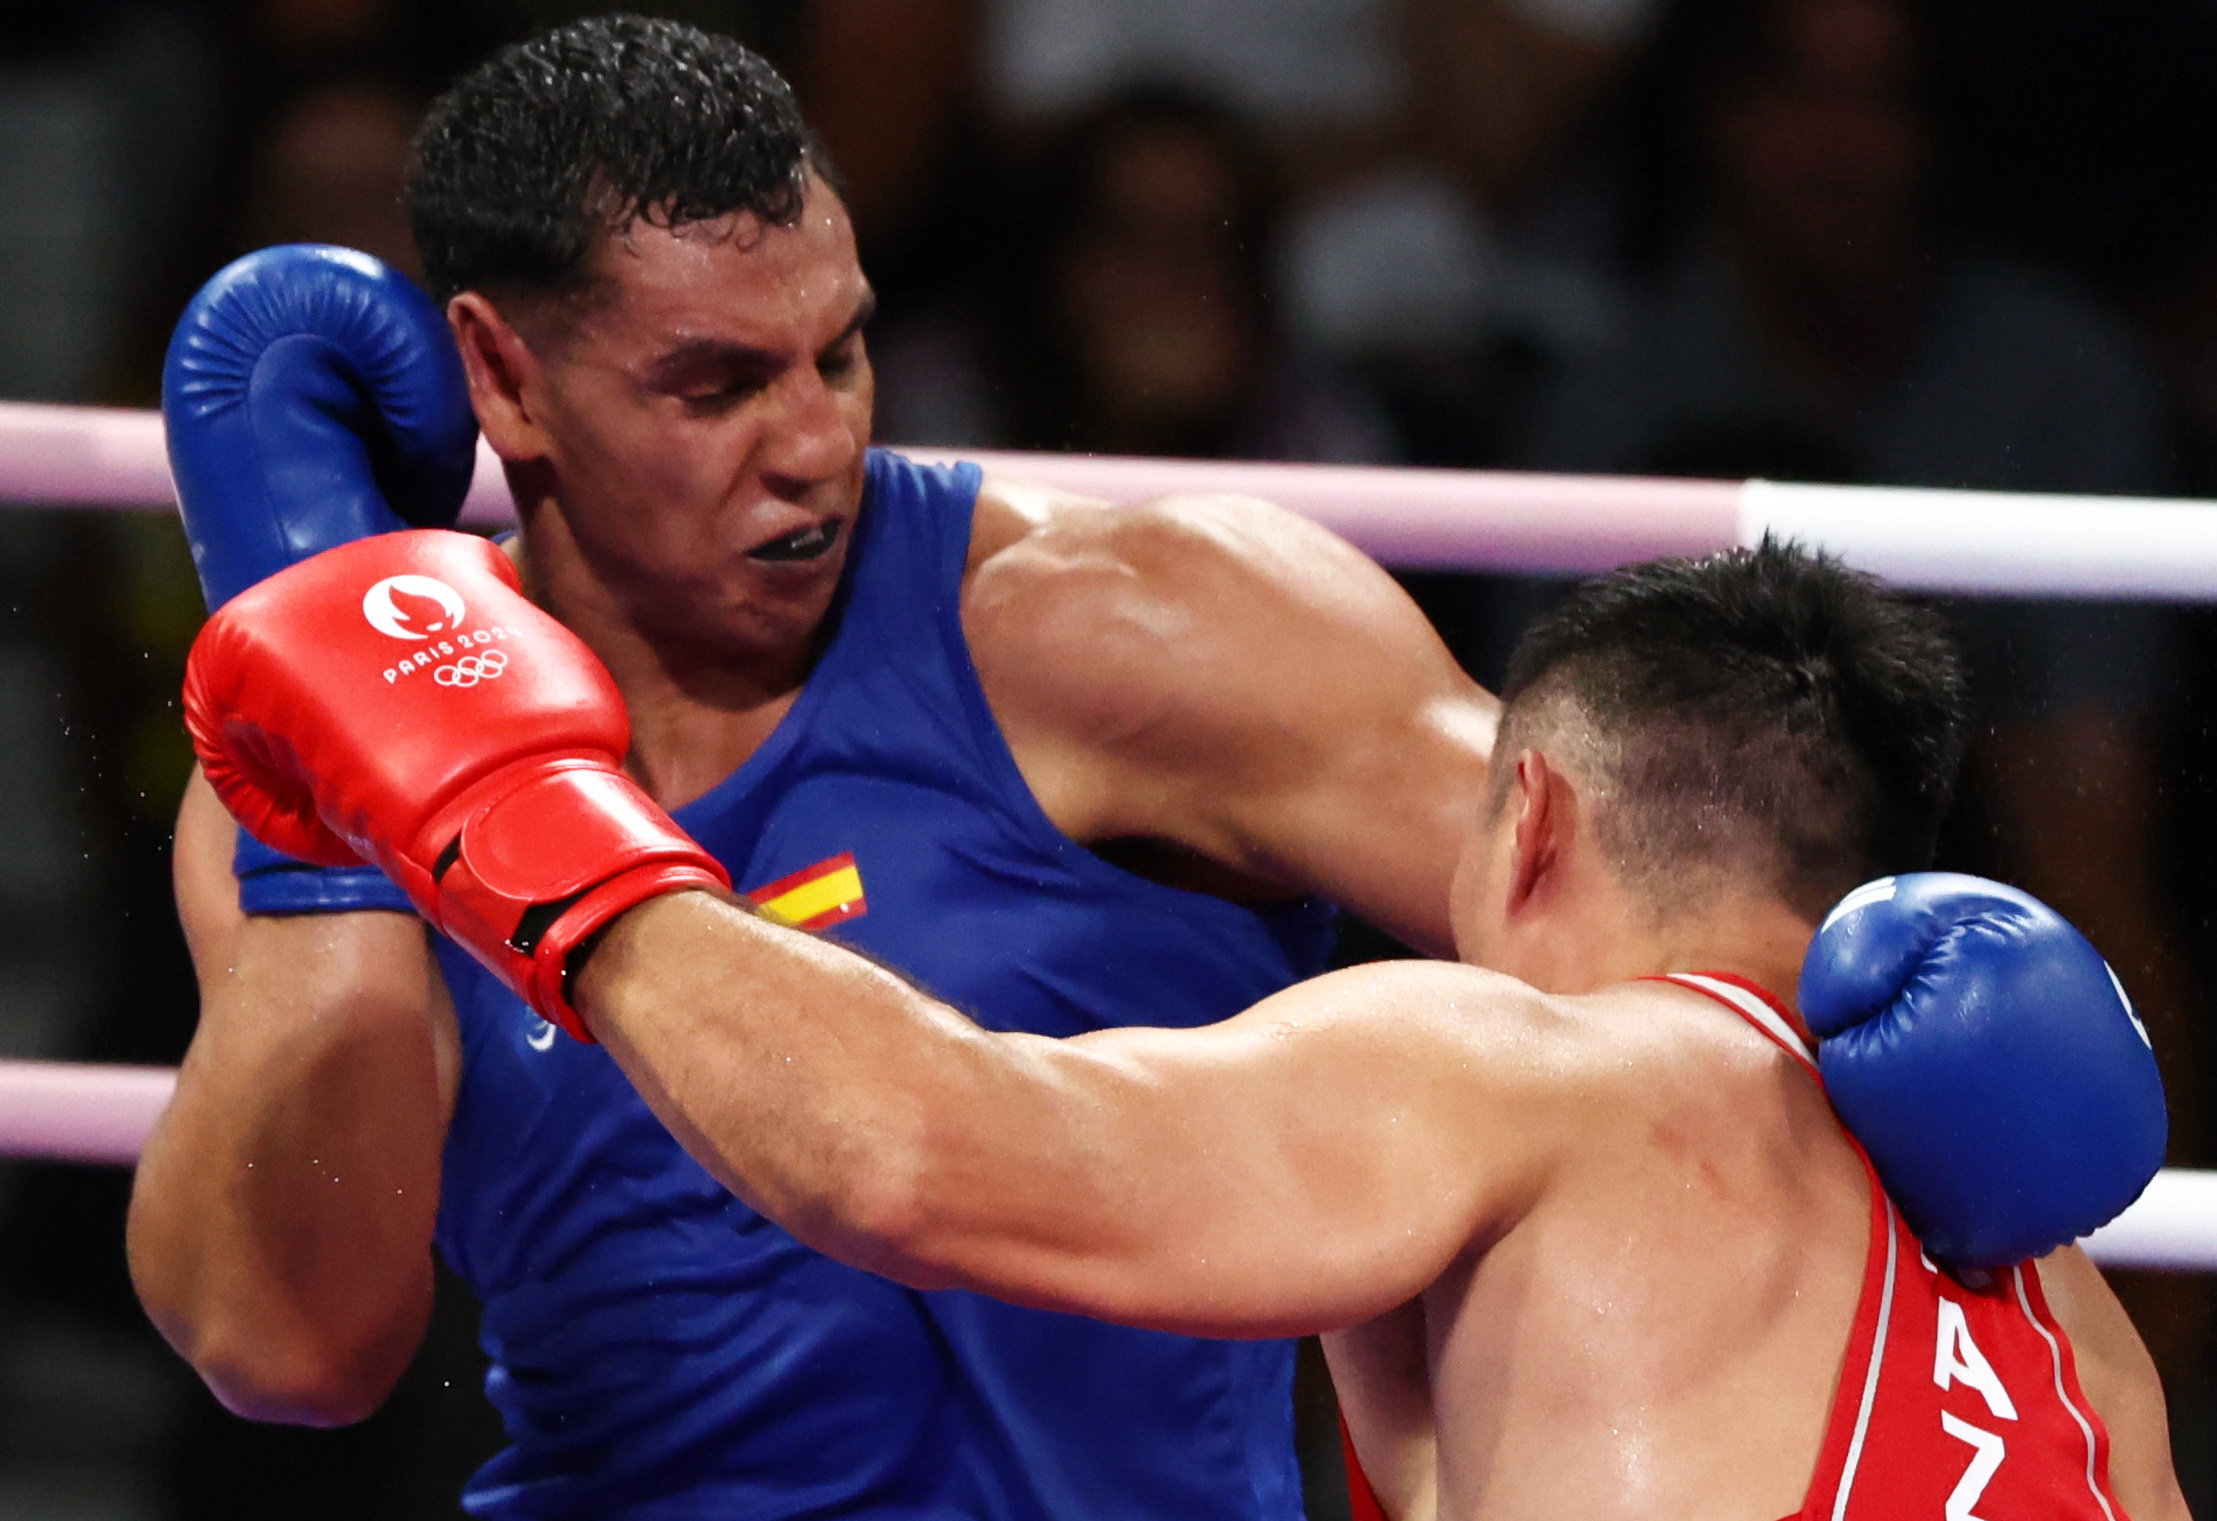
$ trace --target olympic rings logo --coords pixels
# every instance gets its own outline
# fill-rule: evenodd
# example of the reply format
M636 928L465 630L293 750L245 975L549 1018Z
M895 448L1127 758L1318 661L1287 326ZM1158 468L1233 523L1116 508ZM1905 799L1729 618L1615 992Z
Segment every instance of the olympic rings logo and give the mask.
M487 680L499 677L508 666L508 656L504 651L495 650L468 656L434 670L434 682L445 687L467 689Z

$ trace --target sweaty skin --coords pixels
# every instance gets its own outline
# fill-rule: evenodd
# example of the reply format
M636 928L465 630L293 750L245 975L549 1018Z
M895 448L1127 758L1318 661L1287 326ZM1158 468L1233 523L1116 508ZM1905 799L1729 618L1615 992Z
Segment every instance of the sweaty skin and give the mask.
M1458 896L1464 948L1528 980L1463 965L1397 962L1319 977L1205 1030L1114 1029L1060 1041L985 1031L873 964L703 892L666 896L621 918L576 979L577 1006L663 1122L726 1186L821 1250L919 1288L966 1287L1027 1304L1191 1334L1250 1337L1326 1331L1353 1432L1397 1516L1774 1519L1800 1510L1815 1467L1862 1280L1870 1223L1867 1175L1812 1078L1768 1039L1701 993L1633 978L1670 971L1723 971L1789 989L1813 927L1760 889L1718 889L1696 910L1664 914L1617 881L1576 775L1533 750L1519 755L1507 805L1468 854ZM2076 1351L2084 1391L2110 1430L2114 1490L2136 1521L2184 1521L2154 1368L2099 1275L2069 1248L2039 1269Z
M1464 675L1390 577L1327 532L1260 502L1209 497L1114 506L991 478L978 501L961 614L986 695L1024 777L1057 827L1126 867L1180 886L1246 899L1321 893L1429 952L1452 950L1448 899L1459 828L1482 797L1497 705ZM859 505L873 389L861 328L872 306L843 208L819 182L796 226L765 228L746 216L674 231L638 224L603 245L589 295L558 304L458 295L449 308L484 434L506 465L523 526L512 547L535 598L584 638L617 678L634 725L630 770L664 807L680 807L726 778L769 736L807 679ZM419 1344L428 1308L441 1149L455 1099L460 1035L418 922L389 912L246 919L229 872L234 827L197 777L179 816L175 882L202 989L202 1018L175 1097L143 1154L129 1220L131 1270L149 1315L230 1407L260 1418L330 1424L362 1419L381 1402Z

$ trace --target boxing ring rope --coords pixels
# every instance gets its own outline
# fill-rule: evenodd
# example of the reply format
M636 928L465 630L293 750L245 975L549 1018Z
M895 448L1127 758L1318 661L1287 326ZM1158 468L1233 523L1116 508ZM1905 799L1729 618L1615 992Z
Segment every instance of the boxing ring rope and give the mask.
M1119 502L1175 493L1236 493L1269 499L1328 527L1377 560L1398 568L1579 575L1658 555L1699 553L1758 542L1767 531L1822 547L1900 587L1925 592L2217 602L2217 504L2119 498L1255 463L1207 462L907 449L921 461L973 460L989 471ZM0 505L167 511L175 506L159 414L150 412L0 402ZM0 1157L131 1164L175 1086L169 1069L0 1060ZM2217 1271L2217 1173L2166 1169L2124 1216L2086 1241L2104 1265ZM483 528L512 521L513 507L497 463L483 445L462 521Z
M86 1163L132 1165L144 1141L174 1091L176 1072L169 1068L43 1061L0 1060L0 1156Z
M2217 514L2206 504L2166 500L1338 466L1157 460L911 449L923 461L973 460L989 470L1115 501L1197 492L1258 495L1321 522L1379 561L1399 568L1586 574L1638 559L1754 544L1768 531L1832 549L1850 562L1909 590L1979 594L2200 601L2217 599ZM0 403L0 500L16 505L165 510L174 505L158 413ZM512 520L512 504L492 455L482 447L463 522L483 528Z

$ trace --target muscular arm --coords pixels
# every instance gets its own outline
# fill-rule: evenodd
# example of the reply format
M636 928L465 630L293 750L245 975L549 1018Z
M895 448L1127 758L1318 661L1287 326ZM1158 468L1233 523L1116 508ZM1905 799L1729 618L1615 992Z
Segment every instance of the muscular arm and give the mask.
M142 1155L129 1212L128 1249L134 1282L150 1317L231 1409L258 1419L338 1425L370 1414L405 1369L423 1335L432 1296L431 1242L443 1141L458 1074L459 1039L419 921L384 912L251 919L240 913L230 868L235 826L196 773L179 820L175 869L179 906L201 984L201 1018L175 1096Z
M964 619L982 682L1027 779L1058 826L1087 843L1132 836L1172 842L1255 884L1324 895L1429 952L1453 954L1447 892L1462 842L1481 805L1498 704L1458 668L1420 612L1379 567L1323 529L1259 501L1184 497L1117 509L990 481L980 504L981 555L965 596Z
M985 1031L871 963L697 892L659 898L620 919L575 982L576 1004L650 1106L695 1157L734 1192L820 1250L916 1287L966 1286L1019 1302L1198 1335L1284 1335L1353 1323L1407 1300L1484 1226L1518 1209L1562 1125L1539 1082L1556 1016L1529 989L1469 968L1407 963L1319 978L1206 1030L1118 1029L1062 1041Z

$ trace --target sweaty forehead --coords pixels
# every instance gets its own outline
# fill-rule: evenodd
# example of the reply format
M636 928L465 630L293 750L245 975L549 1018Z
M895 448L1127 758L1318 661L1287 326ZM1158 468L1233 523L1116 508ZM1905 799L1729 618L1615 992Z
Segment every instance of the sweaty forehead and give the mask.
M846 326L868 293L844 207L820 183L812 188L799 220L790 226L768 224L749 212L672 228L642 218L609 235L594 254L589 323L610 338L634 344L711 340L770 350L818 345Z

